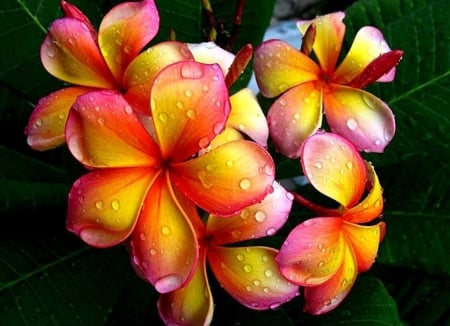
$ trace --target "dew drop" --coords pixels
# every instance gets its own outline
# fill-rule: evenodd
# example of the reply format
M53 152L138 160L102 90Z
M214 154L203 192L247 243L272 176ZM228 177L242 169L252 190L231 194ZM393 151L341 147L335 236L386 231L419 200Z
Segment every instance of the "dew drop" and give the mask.
M281 106L285 106L287 103L286 99L283 98L279 100L279 103Z
M380 146L382 142L380 139L376 139L374 142L376 146Z
M167 123L168 119L169 118L167 113L163 112L161 112L158 116L159 120L163 123Z
M243 270L248 273L250 273L253 269L251 265L247 264L246 263L243 267Z
M270 309L277 309L281 304L282 303L274 302L276 303L272 303L270 306Z
M346 164L346 167L350 170L352 170L354 166L354 163L350 161L349 160Z
M276 229L273 227L271 227L267 229L266 232L267 235L270 236L274 235L276 233Z
M194 110L192 109L190 109L186 111L186 116L191 119L195 118L196 114Z
M184 93L186 97L191 97L193 93L192 92L192 91L188 89L187 91L186 89Z
M255 279L254 278L253 283L255 286L260 286L261 285L261 281L259 279Z
M184 108L184 105L183 101L179 100L176 102L176 104L177 108L182 109Z
M273 275L273 271L269 268L268 268L264 271L264 275L267 277L272 277Z
M239 187L243 190L247 190L251 188L251 181L249 180L250 179L245 178L241 179L241 180L239 184Z
M124 109L126 114L130 114L129 115L133 113L133 110L131 106L130 105L126 105Z
M119 200L113 200L111 203L111 205L112 209L117 211L118 210L120 209L120 204Z
M46 53L49 58L54 58L56 54L56 52L54 48L52 47L48 47Z
M242 234L242 232L238 229L233 229L231 232L232 236L237 239L238 238L240 238Z
M247 284L246 289L249 293L250 292L252 291L252 286L248 285Z
M222 132L223 128L224 125L222 123L218 122L219 123L215 123L213 127L213 133L216 135L220 134Z
M171 232L170 228L167 226L162 226L161 229L161 234L166 236L170 234Z
M260 210L255 213L255 220L258 222L264 222L264 220L265 220L267 216L265 212L261 210Z
M99 200L95 202L95 207L100 210L103 209L104 204L102 200Z
M206 148L209 144L209 138L205 137L200 139L198 144L200 148Z
M316 162L314 165L317 169L321 169L323 166L324 165L320 162Z
M270 291L270 289L268 287L264 287L263 290L264 293L269 293Z
M153 248L151 249L150 250L150 255L155 256L157 254L157 250Z
M237 260L240 261L244 261L245 258L244 255L240 254L239 253L236 257Z
M226 162L226 166L231 168L232 167L234 166L234 161L232 160L227 160Z
M280 93L281 91L281 93L285 91L289 88L289 85L286 83L283 83L279 84L278 89Z
M357 129L358 125L357 121L353 118L349 118L346 123L347 127L351 130L353 131Z
M99 117L97 120L97 121L100 125L104 125L105 121L106 120L102 117Z
M263 262L267 262L269 258L267 255L263 255L261 258L261 259Z
M165 276L156 281L154 286L159 293L167 293L175 290L179 288L182 284L182 280L180 276L176 274L172 274Z
M325 262L324 261L320 261L318 264L319 267L323 267L325 264Z
M204 73L204 71L203 66L199 65L185 64L181 69L181 74L183 78L195 79L199 79L203 77Z
M35 125L35 126L40 127L43 125L43 120L39 118L39 119L36 120Z

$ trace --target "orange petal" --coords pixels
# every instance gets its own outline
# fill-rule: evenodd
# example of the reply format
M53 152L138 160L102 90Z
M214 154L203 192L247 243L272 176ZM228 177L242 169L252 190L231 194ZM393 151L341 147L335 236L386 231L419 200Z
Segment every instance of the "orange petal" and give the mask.
M206 270L206 250L202 249L200 255L199 262L193 275L189 282L184 287L172 292L161 294L158 303L159 314L166 325L209 325L212 320L214 309L214 305L212 296L208 281Z
M207 231L215 244L228 244L273 235L283 226L287 219L291 208L293 199L292 194L288 193L279 183L273 182L273 192L267 195L261 202L243 209L239 214L229 217L221 217L210 215L207 225Z
M341 230L342 224L342 218L322 217L310 219L305 221L292 230L284 242L276 259L282 273L287 279L296 284L304 286L316 286L325 282L331 278L338 270L341 265L344 258L344 253L345 239Z
M229 88L239 79L244 72L251 60L253 55L253 46L249 43L240 48L236 55L236 56L232 63L226 76L226 83Z
M274 164L272 158L264 148L257 144L249 141L242 140L228 143L187 162L170 165L171 177L174 183L192 200L199 206L209 213L220 215L229 215L235 213L243 208L261 201L267 193L273 190L272 185L274 178Z
M234 94L230 97L231 111L226 125L231 126L245 134L263 146L267 146L267 142L269 134L268 124L265 116L258 102L256 97L249 88L243 88L243 89Z
M125 2L117 5L110 10L104 17L99 28L99 35L98 40L101 51L110 69L118 82L122 84L122 75L128 65L138 54L144 47L156 34L159 28L159 15L153 0L145 0L137 2Z
M27 142L30 147L36 150L43 151L57 147L65 143L64 132L65 126L70 107L72 106L78 96L91 90L90 88L80 87L69 87L54 92L45 97L41 98L32 113L25 131L27 135Z
M322 125L322 100L321 91L315 87L314 83L304 83L294 87L279 97L272 105L269 110L267 118L271 137L278 151L289 158L299 158L301 146L305 139L314 133Z
M141 208L142 202L147 189L157 174L157 170L150 168L125 168L123 169L110 169L98 170L85 175L75 182L69 194L67 222L67 228L78 235L89 245L97 247L108 247L119 243L126 239L132 232Z
M202 154L232 141L240 140L244 140L244 135L237 130L231 127L227 126L222 132L212 139L212 140L208 147L207 147L199 152Z
M66 139L69 149L76 159L87 166L94 167L116 167L153 166L159 164L161 160L157 146L147 131L137 118L136 114L121 95L111 91L100 91L87 93L79 97L70 112L66 125Z
M208 259L213 272L219 282L229 294L246 307L257 310L274 309L298 295L298 286L287 281L280 273L274 258L277 252L275 249L264 247L245 247L233 248L210 245L208 252Z
M326 74L333 74L342 48L342 44L345 32L345 26L342 20L346 16L342 11L321 16L309 21L299 21L297 25L303 35L304 35L310 24L315 24L316 30L315 38L313 46L313 50L319 61L323 71Z
M316 315L324 314L334 309L343 301L350 291L357 277L357 267L353 252L349 244L342 247L343 253L343 258L342 263L332 278L318 286L306 287L304 293L305 297L305 301L304 311Z
M163 293L174 291L185 285L193 274L198 261L199 249L194 229L186 212L192 210L189 206L185 209L184 205L194 205L186 200L179 201L172 190L168 176L164 174L156 180L147 193L138 222L133 233L131 245L135 264L139 267L149 282L153 284L158 292Z
M345 207L351 207L359 202L365 189L366 180L366 168L364 162L359 153L350 142L336 134L323 132L317 133L306 140L302 148L301 159L303 171L313 186L321 193L333 199Z
M367 223L380 216L383 210L384 203L382 194L383 190L380 184L379 180L377 176L374 167L370 163L366 162L365 164L367 169L368 183L370 186L368 190L369 191L365 198L357 205L348 209L343 209L342 216L346 221L354 223Z
M313 80L317 80L320 73L320 68L313 60L282 40L269 40L262 43L255 51L254 64L255 78L262 94L267 97L275 97L292 87L301 83Z
M41 46L40 54L42 63L46 70L52 75L68 83L79 85L111 89L115 89L117 86L114 79L104 61L97 44L95 36L84 22L74 18L62 18L53 22L45 39Z
M207 147L212 139L224 129L226 120L230 111L228 92L222 73L218 65L207 65L192 61L185 61L172 64L163 69L157 76L151 90L151 107L156 133L163 157L174 162L179 162L191 157L201 149Z
M125 97L128 101L138 112L149 115L150 113L150 91L152 83L159 71L170 64L180 61L188 61L194 59L186 44L178 42L168 41L159 43L149 48L137 56L128 66L124 74L123 81L126 92Z
M384 235L385 223L381 222L376 225L368 226L363 226L351 223L345 222L343 224L343 232L345 232L347 240L353 249L359 272L364 272L370 269L370 268L374 262L377 255L379 244Z
M389 106L380 99L370 93L359 89L343 86L335 85L330 92L324 95L324 109L327 121L332 131L348 139L361 151L382 153L393 137L396 129L394 116Z
M344 60L342 62L337 69L334 76L334 82L341 84L346 84L352 80L358 75L375 59L381 55L390 51L391 51L380 30L372 26L364 26L357 32L352 45ZM380 81L392 81L395 75L395 68L385 72L388 73Z

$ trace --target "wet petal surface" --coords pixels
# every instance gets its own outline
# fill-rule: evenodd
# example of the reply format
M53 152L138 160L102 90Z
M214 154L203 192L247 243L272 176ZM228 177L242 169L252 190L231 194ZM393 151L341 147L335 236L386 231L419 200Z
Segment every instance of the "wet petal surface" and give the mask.
M66 124L66 141L70 150L74 157L87 166L96 167L154 166L159 164L161 160L157 146L142 124L138 121L138 117L129 104L120 94L110 91L89 92L78 98L71 111Z
M389 106L380 99L370 93L363 90L342 86L335 85L329 93L324 94L324 110L329 124L332 131L348 139L361 151L382 153L393 137L396 129L394 116Z
M85 175L75 182L69 194L67 222L67 228L78 235L88 244L95 247L108 247L119 243L126 239L132 232L140 211L143 198L150 184L159 172L150 168L126 168L124 169L112 169L98 170Z
M215 276L219 282L229 294L246 307L257 310L274 309L298 295L298 287L286 280L280 273L274 259L277 252L275 249L264 247L251 247L229 248L217 246L210 246L208 253L208 260Z
M305 174L313 186L321 193L333 199L345 207L351 207L358 203L364 191L366 182L366 167L359 153L350 142L336 134L321 132L312 136L303 144L301 157L302 167Z
M192 200L199 206L208 212L219 215L230 215L248 206L256 203L263 199L266 194L273 191L272 184L274 180L274 163L268 152L258 144L249 141L241 140L227 143L199 157L183 163L171 165L171 177L174 183Z

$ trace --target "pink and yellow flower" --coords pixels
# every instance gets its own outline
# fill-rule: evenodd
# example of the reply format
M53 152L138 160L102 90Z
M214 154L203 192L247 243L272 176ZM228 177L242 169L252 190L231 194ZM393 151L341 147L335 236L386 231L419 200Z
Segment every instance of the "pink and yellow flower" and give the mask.
M292 195L278 184L274 183L274 191L265 197L262 202L246 208L238 214L227 218L210 215L205 228L199 232L200 244L200 259L193 277L186 286L175 291L161 295L158 304L160 315L166 324L187 325L209 325L213 317L214 305L212 294L208 283L207 268L208 262L214 275L225 290L234 298L246 307L258 310L273 309L290 300L298 294L298 286L289 282L281 275L274 259L278 251L272 248L263 246L256 246L234 247L229 245L246 240L259 238L274 234L285 222L288 217L292 203Z
M276 258L282 273L291 282L305 287L305 311L315 314L323 314L337 307L347 295L355 282L358 273L366 271L371 267L376 257L379 244L385 233L385 225L382 221L375 225L361 225L372 221L381 215L383 204L382 190L377 176L372 166L363 160L353 145L344 138L335 134L319 132L307 139L302 146L301 159L304 172L314 188L323 194L339 203L340 207L336 209L325 208L310 202L296 193L296 200L316 213L319 217L308 219L293 229L287 237Z
M92 171L76 181L69 194L67 225L69 230L77 234L87 243L95 247L106 247L130 240L133 260L147 280L161 293L175 290L189 281L201 255L196 234L202 222L198 218L197 207L217 215L230 215L260 201L271 191L274 178L274 164L269 154L261 145L245 140L233 141L198 155L223 130L230 111L228 91L219 65L207 65L191 61L173 63L162 69L155 79L150 94L151 116L142 116L135 112L123 96L118 91L100 91L87 93L78 97L69 114L65 132L67 145L74 157Z
M325 113L328 125L332 131L348 139L360 150L376 152L383 152L395 134L395 122L393 114L387 104L362 88L375 81L388 82L394 80L395 68L403 52L398 50L391 51L379 30L368 25L359 30L349 51L341 63L337 67L337 62L342 48L345 26L343 22L344 12L338 12L318 17L310 21L299 21L298 26L303 36L303 50L299 51L283 41L274 39L264 42L255 50L254 67L256 79L262 94L267 97L278 97L269 109L268 116L270 134L278 150L283 154L291 158L299 157L302 143L322 126L322 114ZM315 53L318 63L309 57L310 49Z
M159 15L153 0L145 0L138 2L124 2L111 9L104 17L97 32L87 17L74 5L62 0L60 5L66 17L55 20L50 27L41 47L40 54L43 66L52 76L73 85L56 91L41 99L35 108L29 120L26 130L28 144L35 150L47 150L64 144L64 129L69 110L77 97L90 91L98 89L111 89L122 93L136 111L149 115L148 108L150 85L158 71L169 64L177 61L193 59L186 45L178 42L164 42L153 46L142 52L147 43L153 39L159 28Z

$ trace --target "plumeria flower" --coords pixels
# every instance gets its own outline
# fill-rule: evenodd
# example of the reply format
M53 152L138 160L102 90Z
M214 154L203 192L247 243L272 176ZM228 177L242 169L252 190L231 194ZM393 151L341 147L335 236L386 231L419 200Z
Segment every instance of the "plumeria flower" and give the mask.
M246 208L238 214L227 218L210 215L207 221L206 228L199 232L200 244L200 258L194 275L186 286L173 292L162 294L158 302L159 313L166 324L177 325L210 325L213 316L214 306L212 294L208 283L207 264L211 267L212 272L222 286L232 297L245 306L257 310L273 309L290 300L298 294L298 286L289 282L281 275L274 259L278 251L272 248L263 246L229 246L241 241L273 235L287 220L292 204L292 195L275 182L273 186L274 190L271 194L267 195L262 202Z
M381 215L383 207L382 189L373 167L362 159L355 147L347 139L332 133L319 132L307 139L302 146L302 166L306 176L316 190L340 204L336 209L325 208L310 202L296 193L296 200L316 213L319 217L308 219L293 229L285 240L276 259L282 273L288 280L305 288L305 311L314 314L323 314L337 307L347 295L355 282L358 273L366 271L371 267L376 257L379 244L385 234L385 225L382 221L374 225L361 225L372 221Z
M130 239L132 259L148 280L161 293L172 291L186 283L191 277L199 257L199 249L196 237L197 207L217 215L230 215L260 201L271 191L274 178L274 164L268 152L261 146L251 141L243 140L230 142L198 156L198 152L209 145L212 139L223 130L230 110L228 92L221 69L218 65L207 65L191 61L173 63L162 70L155 79L150 94L151 117L141 118L118 91L100 91L87 93L78 97L69 114L65 132L67 145L74 157L92 171L76 181L69 194L67 225L69 230L75 233L88 244L95 247L108 247Z
M164 42L153 46L142 52L147 43L153 39L159 28L159 15L153 0L145 0L138 2L124 2L111 9L104 17L97 32L87 17L74 5L62 0L60 5L66 17L55 20L51 25L41 47L40 54L43 66L53 76L72 85L56 91L41 99L32 113L25 131L28 136L27 141L32 148L38 150L47 150L64 144L64 128L69 109L77 97L95 89L111 89L122 93L136 111L149 115L148 109L150 86L157 72L162 68L173 62L193 59L186 45L178 42Z
M359 150L378 152L383 152L395 133L395 122L393 113L387 104L362 88L375 81L382 82L392 81L395 75L395 67L401 58L403 52L398 50L391 51L379 30L375 27L365 26L359 30L347 55L338 66L337 63L342 47L345 30L343 11L318 17L310 21L299 21L298 26L303 35L303 48L301 52L283 41L274 39L266 41L256 49L254 62L255 76L262 95L269 97L278 97L269 109L268 116L270 134L278 150L283 154L291 158L299 157L301 145L306 138L318 130L322 124L322 110L326 117L328 125L332 131L352 141ZM318 63L309 57L310 49L315 53Z
M254 93L248 88L243 88L231 96L230 95L231 111L225 130L211 143L211 147L215 147L232 140L243 139L243 134L255 141L263 146L267 146L269 131L267 121ZM253 52L251 45L244 46L236 55L223 49L213 42L205 42L201 43L190 43L188 46L196 61L210 64L217 63L221 68L225 76L228 87L232 86L243 72L251 59Z

